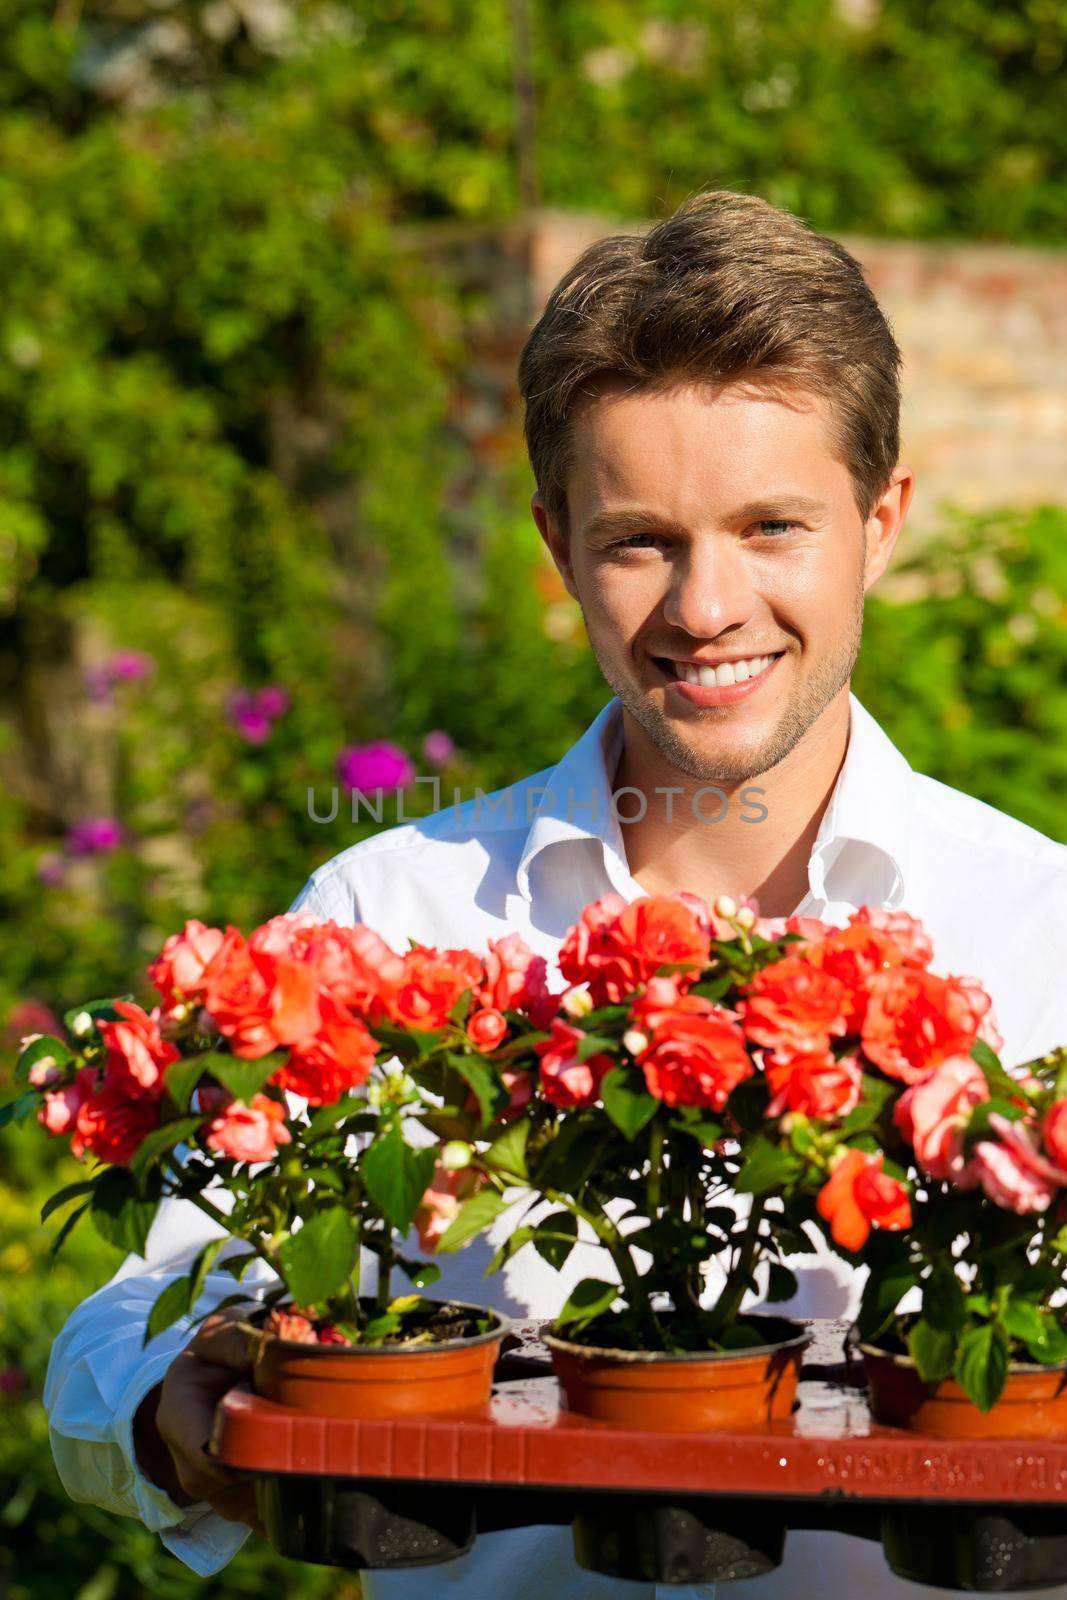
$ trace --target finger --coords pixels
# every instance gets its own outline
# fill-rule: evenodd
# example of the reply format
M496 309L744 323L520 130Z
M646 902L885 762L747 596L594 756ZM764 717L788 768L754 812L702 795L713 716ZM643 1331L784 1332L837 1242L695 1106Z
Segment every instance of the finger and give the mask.
M251 1371L252 1357L247 1335L236 1323L236 1319L213 1314L203 1324L195 1337L181 1354L187 1357L238 1372ZM240 1308L226 1308L235 1311Z

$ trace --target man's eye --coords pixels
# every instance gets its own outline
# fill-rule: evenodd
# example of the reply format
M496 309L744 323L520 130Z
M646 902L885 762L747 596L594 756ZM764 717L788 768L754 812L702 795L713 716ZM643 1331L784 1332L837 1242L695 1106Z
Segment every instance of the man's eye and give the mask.
M799 527L797 523L786 520L772 519L763 519L758 525L761 531L773 530L771 537L780 536L783 531L789 531Z
M611 549L627 549L648 548L654 546L659 536L649 532L631 534L612 542Z

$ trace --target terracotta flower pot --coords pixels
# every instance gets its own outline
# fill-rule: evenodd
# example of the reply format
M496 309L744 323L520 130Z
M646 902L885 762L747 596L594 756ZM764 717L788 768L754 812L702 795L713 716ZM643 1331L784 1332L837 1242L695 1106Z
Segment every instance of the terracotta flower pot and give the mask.
M933 1386L924 1383L909 1356L883 1351L876 1346L856 1341L862 1354L869 1388L870 1411L878 1422L942 1438L1027 1439L1067 1437L1067 1363L1049 1366L1011 1362L1003 1393L989 1412L981 1412L954 1379L948 1378Z
M279 1404L317 1415L368 1420L393 1419L414 1415L440 1415L475 1410L488 1404L499 1346L511 1323L507 1317L493 1310L494 1326L487 1332L420 1345L392 1345L368 1347L308 1344L283 1339L251 1323L243 1324L250 1340L253 1362L253 1386L256 1393ZM484 1315L484 1308L464 1305L463 1309Z
M802 1353L811 1337L800 1325L781 1318L763 1316L746 1319L766 1327L766 1344L734 1352L638 1352L580 1344L548 1332L542 1336L551 1353L565 1408L580 1415L640 1430L680 1432L761 1428L788 1419L794 1407Z

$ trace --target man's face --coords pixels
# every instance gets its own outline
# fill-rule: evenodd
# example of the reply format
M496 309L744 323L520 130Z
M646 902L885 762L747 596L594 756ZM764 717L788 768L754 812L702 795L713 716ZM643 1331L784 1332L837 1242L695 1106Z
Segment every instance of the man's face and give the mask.
M575 412L573 470L568 484L569 538L551 526L536 495L533 512L583 616L601 671L625 707L675 769L701 781L732 785L757 776L782 760L850 679L860 644L865 591L885 567L911 493L909 473L865 526L861 520L847 468L830 453L827 404L811 392L754 386L678 387L662 392L636 391L610 377Z

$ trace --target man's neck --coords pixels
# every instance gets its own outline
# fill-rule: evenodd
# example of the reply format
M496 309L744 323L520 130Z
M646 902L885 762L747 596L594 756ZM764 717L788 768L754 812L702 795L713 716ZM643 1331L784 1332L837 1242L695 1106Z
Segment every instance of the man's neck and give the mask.
M641 819L623 823L622 832L631 876L650 894L686 889L712 901L722 893L739 900L754 894L762 915L781 916L793 913L808 893L808 861L817 833L845 757L849 731L848 687L840 692L783 760L766 772L732 786L717 785L725 801L706 783L678 772L624 709L624 744L614 782L615 791L629 786L647 797L647 809ZM638 812L636 797L620 799L619 810Z

